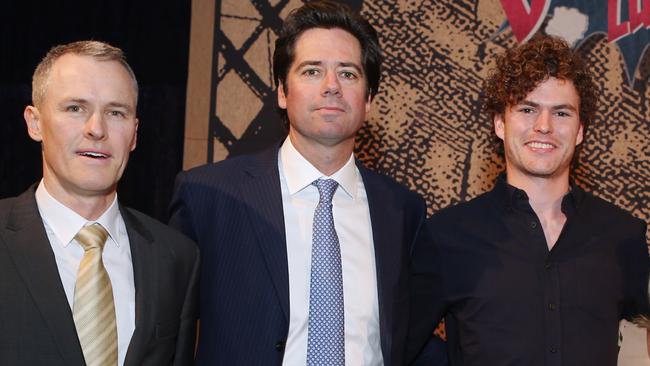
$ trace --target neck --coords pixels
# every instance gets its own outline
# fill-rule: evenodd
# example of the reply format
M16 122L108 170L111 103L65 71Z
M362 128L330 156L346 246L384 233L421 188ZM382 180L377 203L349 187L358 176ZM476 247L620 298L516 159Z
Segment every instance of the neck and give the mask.
M323 144L305 142L300 139L296 138L290 132L289 137L293 145L298 152L317 169L326 176L332 175L344 166L347 162L352 154L354 145L354 138L350 139L331 146Z
M104 195L84 195L74 194L68 191L59 185L53 183L44 178L43 182L48 193L55 199L81 216L90 221L98 219L110 206L114 201L116 193L114 190L108 194Z
M550 177L537 177L519 173L510 169L507 173L507 182L514 187L524 190L529 198L529 202L531 206L540 219L556 217L562 215L561 207L562 199L569 190L569 180L568 173Z

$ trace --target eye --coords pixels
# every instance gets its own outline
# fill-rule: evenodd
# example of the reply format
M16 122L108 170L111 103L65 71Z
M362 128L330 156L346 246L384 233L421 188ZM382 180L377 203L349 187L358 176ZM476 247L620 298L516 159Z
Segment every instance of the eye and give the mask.
M320 71L317 69L311 68L309 69L305 69L302 73L303 75L310 76L316 76L320 74Z
M66 111L71 112L72 112L76 113L81 111L81 106L77 105L70 105L65 108Z
M117 117L124 118L126 117L126 113L118 110L112 110L108 112L109 116L113 117Z
M344 79L353 80L357 79L358 78L356 74L357 73L355 73L351 71L343 71L339 73Z
M563 117L571 117L571 114L565 111L559 111L555 113L558 115L556 116Z
M519 110L519 112L526 114L530 114L535 112L536 111L532 108L528 107L521 107Z

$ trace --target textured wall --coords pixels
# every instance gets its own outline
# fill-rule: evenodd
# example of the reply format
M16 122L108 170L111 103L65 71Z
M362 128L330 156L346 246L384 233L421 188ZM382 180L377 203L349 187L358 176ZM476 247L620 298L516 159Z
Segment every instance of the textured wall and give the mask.
M495 142L489 118L481 113L479 102L482 79L490 68L494 55L517 43L509 28L498 32L506 17L498 0L396 1L352 1L378 30L386 59L380 91L373 103L373 109L357 141L357 155L370 167L387 173L426 196L431 214L442 207L469 199L489 189L495 177L503 168L503 161L495 151ZM215 1L195 0L193 17L196 29L192 33L185 168L236 154L256 150L280 138L284 132L276 111L276 98L270 72L270 62L276 34L288 10L301 4L300 0L270 1ZM606 35L597 33L580 44L578 48L599 76L598 83L602 89L601 106L596 121L588 131L574 176L578 184L646 220L650 220L650 89L648 85L650 56L642 60L634 87L626 79L623 59L616 44L607 42ZM195 65L192 56L204 52L203 66ZM198 42L197 37L209 38L205 33L210 30L216 37ZM211 4L212 8L198 10L201 4ZM192 69L204 67L203 71L192 74Z
M385 0L347 1L362 12L378 30L386 59L380 91L373 102L372 111L357 140L356 154L368 167L387 173L425 196L430 213L449 205L470 199L491 188L495 177L504 167L503 159L495 152L496 141L490 119L481 112L479 102L482 80L490 68L494 55L517 43L509 28L499 31L506 18L499 0L393 1ZM226 0L222 1L194 0L186 126L184 168L259 149L280 139L285 132L276 111L276 98L270 69L274 42L282 20L290 10L302 4L301 0ZM596 120L587 132L573 177L582 187L630 211L647 222L650 218L650 95L647 78L650 73L650 57L641 60L634 88L628 81L623 60L617 44L608 43L606 34L596 34L577 46L599 77L597 81L602 91L601 106ZM444 338L444 327L437 330ZM545 29L549 18L539 28Z

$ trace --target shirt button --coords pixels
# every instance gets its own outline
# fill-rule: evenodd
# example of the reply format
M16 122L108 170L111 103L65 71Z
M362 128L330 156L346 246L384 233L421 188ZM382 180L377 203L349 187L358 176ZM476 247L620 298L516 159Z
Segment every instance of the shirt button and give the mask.
M556 308L556 304L554 303L550 303L548 304L548 308L550 311L554 311Z
M548 270L552 268L552 264L550 263L546 263L544 266L544 268Z
M558 352L557 348L555 347L551 347L550 350L550 352L554 354Z
M533 222L530 223L530 227L533 229L535 229L537 227L537 223L533 221Z

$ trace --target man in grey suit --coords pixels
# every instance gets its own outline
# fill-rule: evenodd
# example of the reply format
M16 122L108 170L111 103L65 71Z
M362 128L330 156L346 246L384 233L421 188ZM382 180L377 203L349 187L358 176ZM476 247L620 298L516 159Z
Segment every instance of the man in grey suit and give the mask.
M120 205L117 199L116 187L136 143L138 121L136 114L138 88L136 79L121 50L101 42L84 41L53 47L37 67L33 77L33 105L27 106L24 112L29 137L42 144L43 179L20 196L0 201L0 365L186 365L192 363L196 328L196 286L198 267L198 251L190 240L144 214Z

